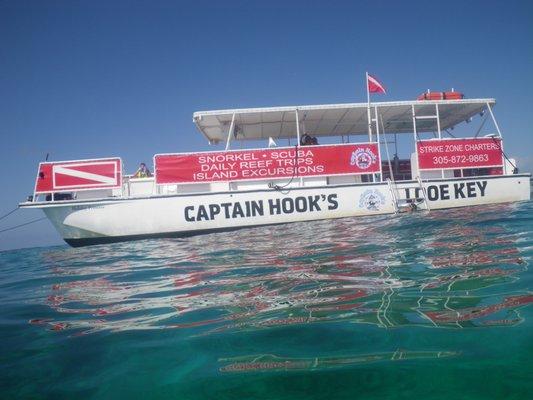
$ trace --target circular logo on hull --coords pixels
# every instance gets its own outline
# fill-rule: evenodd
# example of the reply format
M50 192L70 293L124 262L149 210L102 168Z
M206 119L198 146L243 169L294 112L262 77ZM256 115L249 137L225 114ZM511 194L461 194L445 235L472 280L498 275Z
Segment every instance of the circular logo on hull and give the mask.
M362 208L373 211L379 211L381 207L385 204L385 196L379 191L375 189L366 189L361 195L359 201L359 207Z

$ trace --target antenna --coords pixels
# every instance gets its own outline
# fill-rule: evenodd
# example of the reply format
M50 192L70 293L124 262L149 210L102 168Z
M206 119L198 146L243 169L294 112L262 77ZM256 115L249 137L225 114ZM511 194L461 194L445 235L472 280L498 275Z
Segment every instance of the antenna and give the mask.
M48 161L49 157L49 153L46 153L45 161Z

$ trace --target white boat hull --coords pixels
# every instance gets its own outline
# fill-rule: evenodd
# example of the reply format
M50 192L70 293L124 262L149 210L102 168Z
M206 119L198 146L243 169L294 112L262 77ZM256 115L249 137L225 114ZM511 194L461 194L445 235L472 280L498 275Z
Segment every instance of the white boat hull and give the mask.
M393 193L386 182L331 186L309 187L292 187L286 190L268 189L207 193L81 201L64 201L33 203L25 203L20 206L31 208L42 208L65 241L73 246L77 246L154 237L176 237L256 226L315 220L396 213ZM429 180L423 182L427 197L430 210L530 200L530 174ZM396 198L414 198L416 181L397 182ZM419 208L426 208L425 203L419 203Z

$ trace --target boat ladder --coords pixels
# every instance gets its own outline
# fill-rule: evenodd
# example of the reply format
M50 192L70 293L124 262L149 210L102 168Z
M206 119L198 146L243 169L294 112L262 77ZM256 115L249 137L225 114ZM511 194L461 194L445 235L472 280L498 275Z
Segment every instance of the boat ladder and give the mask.
M387 179L387 183L389 188L396 213L419 210L419 206L423 204L424 205L423 209L430 211L430 207L427 198L427 192L419 176L416 180L417 183L406 186L401 185L401 189L405 189L407 191L413 190L413 197L401 196L396 182Z
M390 191L393 204L395 211L395 213L398 213L399 211L397 191L397 188L394 182L387 178L386 180L389 190Z

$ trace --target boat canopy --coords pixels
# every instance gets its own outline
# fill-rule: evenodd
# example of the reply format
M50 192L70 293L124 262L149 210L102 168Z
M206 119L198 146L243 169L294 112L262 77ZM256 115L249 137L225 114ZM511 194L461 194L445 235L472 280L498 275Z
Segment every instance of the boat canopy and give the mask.
M313 105L241 109L210 111L201 111L193 113L193 122L212 144L227 140L230 130L236 139L255 140L274 138L294 138L296 134L296 118L298 118L300 132L318 137L368 134L368 103L353 103L347 104ZM375 118L376 109L379 117L381 131L381 119L385 133L413 133L413 111L416 116L416 132L434 132L451 128L467 120L495 104L495 99L463 99L456 100L377 102L371 102L372 118ZM437 116L440 123L440 130L438 125Z

